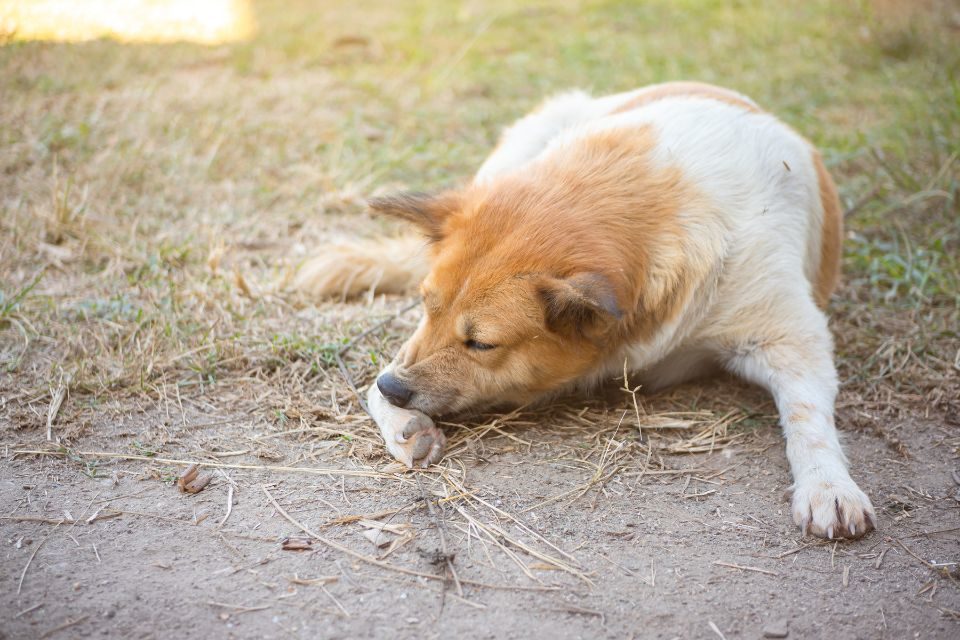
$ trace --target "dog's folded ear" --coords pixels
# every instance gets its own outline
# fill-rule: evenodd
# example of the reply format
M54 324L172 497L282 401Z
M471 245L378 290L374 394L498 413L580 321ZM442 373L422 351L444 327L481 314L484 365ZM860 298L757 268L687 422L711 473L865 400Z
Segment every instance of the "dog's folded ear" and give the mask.
M566 278L543 277L536 282L536 291L543 304L545 321L548 329L557 332L574 332L584 336L619 321L623 316L613 283L606 275L594 272L585 272Z
M454 192L447 192L434 194L419 192L404 192L397 194L372 198L367 203L372 210L378 213L402 219L411 222L420 228L430 240L437 241L442 238L444 224L448 216L459 208L459 200Z

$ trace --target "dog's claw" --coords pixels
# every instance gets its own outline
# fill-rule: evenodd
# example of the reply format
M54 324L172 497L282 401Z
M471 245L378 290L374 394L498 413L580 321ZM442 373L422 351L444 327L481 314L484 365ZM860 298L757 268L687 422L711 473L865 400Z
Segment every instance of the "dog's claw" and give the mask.
M793 498L794 519L804 535L810 534L828 539L856 538L868 534L875 526L875 513L869 499L849 477L840 477L827 480L820 478L802 478L795 486Z

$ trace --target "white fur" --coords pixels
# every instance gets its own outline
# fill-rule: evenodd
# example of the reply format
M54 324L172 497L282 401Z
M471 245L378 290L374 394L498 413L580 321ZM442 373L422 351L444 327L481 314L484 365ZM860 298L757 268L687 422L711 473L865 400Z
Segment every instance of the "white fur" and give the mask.
M697 96L667 97L622 113L610 113L636 97L637 91L594 99L577 91L554 98L507 130L498 147L477 172L475 181L484 182L553 154L562 154L567 146L599 131L622 131L625 136L642 126L652 127L657 143L655 158L664 165L681 167L686 179L709 198L711 215L690 211L686 221L696 237L696 251L708 274L679 318L663 326L651 340L631 345L588 377L592 380L617 374L626 358L648 387L665 386L699 374L715 363L771 391L778 406L794 480L793 517L802 528L830 538L844 529L852 536L863 532L875 515L869 500L850 477L832 417L838 382L832 360L832 342L825 317L813 301L812 284L818 270L823 212L811 147L805 140L772 116L710 98Z

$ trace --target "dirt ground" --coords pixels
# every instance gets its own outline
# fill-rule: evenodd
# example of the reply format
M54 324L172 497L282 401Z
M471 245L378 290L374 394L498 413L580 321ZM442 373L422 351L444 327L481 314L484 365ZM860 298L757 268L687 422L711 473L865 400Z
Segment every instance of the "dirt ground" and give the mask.
M521 5L510 0L324 2L257 0L246 3L259 29L245 40L217 44L93 41L76 43L21 41L2 13L20 0L0 2L0 638L540 638L960 638L960 91L957 2L725 2L552 0ZM420 312L413 297L369 296L349 301L312 299L288 286L299 264L331 240L398 231L364 209L364 198L400 188L437 190L476 169L502 127L554 92L577 86L605 93L678 78L704 80L743 91L812 139L836 177L845 211L844 282L829 306L841 383L836 417L855 478L877 507L879 529L857 541L827 542L799 534L785 498L790 479L773 404L764 393L730 378L706 380L635 401L618 379L596 395L447 423L448 452L441 464L420 473L404 472L384 454L376 427L360 410L348 377L364 387L414 326ZM176 480L194 462L210 481L199 493L181 493Z
M501 434L473 435L461 454L444 462L445 473L354 475L386 466L353 464L342 449L365 444L310 440L312 433L286 434L241 411L232 416L204 411L202 395L163 410L117 411L97 435L79 438L71 457L15 455L24 445L6 445L0 475L3 543L0 602L5 637L254 637L701 638L755 638L784 625L793 638L951 638L960 631L957 567L960 515L954 471L960 438L955 430L919 416L891 426L910 449L907 457L866 431L845 429L846 447L857 479L878 507L879 530L856 542L826 542L799 536L783 497L790 477L770 405L759 391L719 379L643 400L646 411L665 413L692 400L759 417L713 453L655 456L646 464L629 453L634 418L614 389L602 402L572 401L564 408L537 414L537 424L517 424ZM164 458L209 461L213 480L195 496L179 492L172 480L184 466L160 460L118 460L76 452L141 449L145 433ZM398 527L413 539L388 553L363 536L361 516ZM385 557L386 569L314 539L307 550L284 550L285 538L309 539L273 502L310 531L367 558ZM446 577L444 546L461 584L398 573L397 568ZM584 417L597 421L598 438L584 426L560 427L585 408ZM487 421L451 430L477 432ZM594 443L609 462L599 468ZM456 501L456 486L471 497ZM264 467L294 465L285 472Z

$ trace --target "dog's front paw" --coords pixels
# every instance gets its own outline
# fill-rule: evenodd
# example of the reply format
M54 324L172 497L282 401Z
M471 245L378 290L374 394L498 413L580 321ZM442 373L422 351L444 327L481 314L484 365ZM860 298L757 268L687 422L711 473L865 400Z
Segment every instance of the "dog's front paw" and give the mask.
M370 412L379 428L388 452L410 469L416 465L425 468L441 459L446 442L445 435L434 423L430 417L419 411L397 407L389 403L381 394L375 383L369 389L367 399Z
M387 442L387 447L391 454L410 468L416 465L425 468L441 459L446 443L445 434L437 427L429 416L418 412L410 412L411 416L404 426L392 437L393 442Z
M828 539L843 538L856 538L864 535L875 528L876 515L869 498L849 477L828 479L820 477L800 478L795 484L792 504L793 518L804 534L808 533Z

